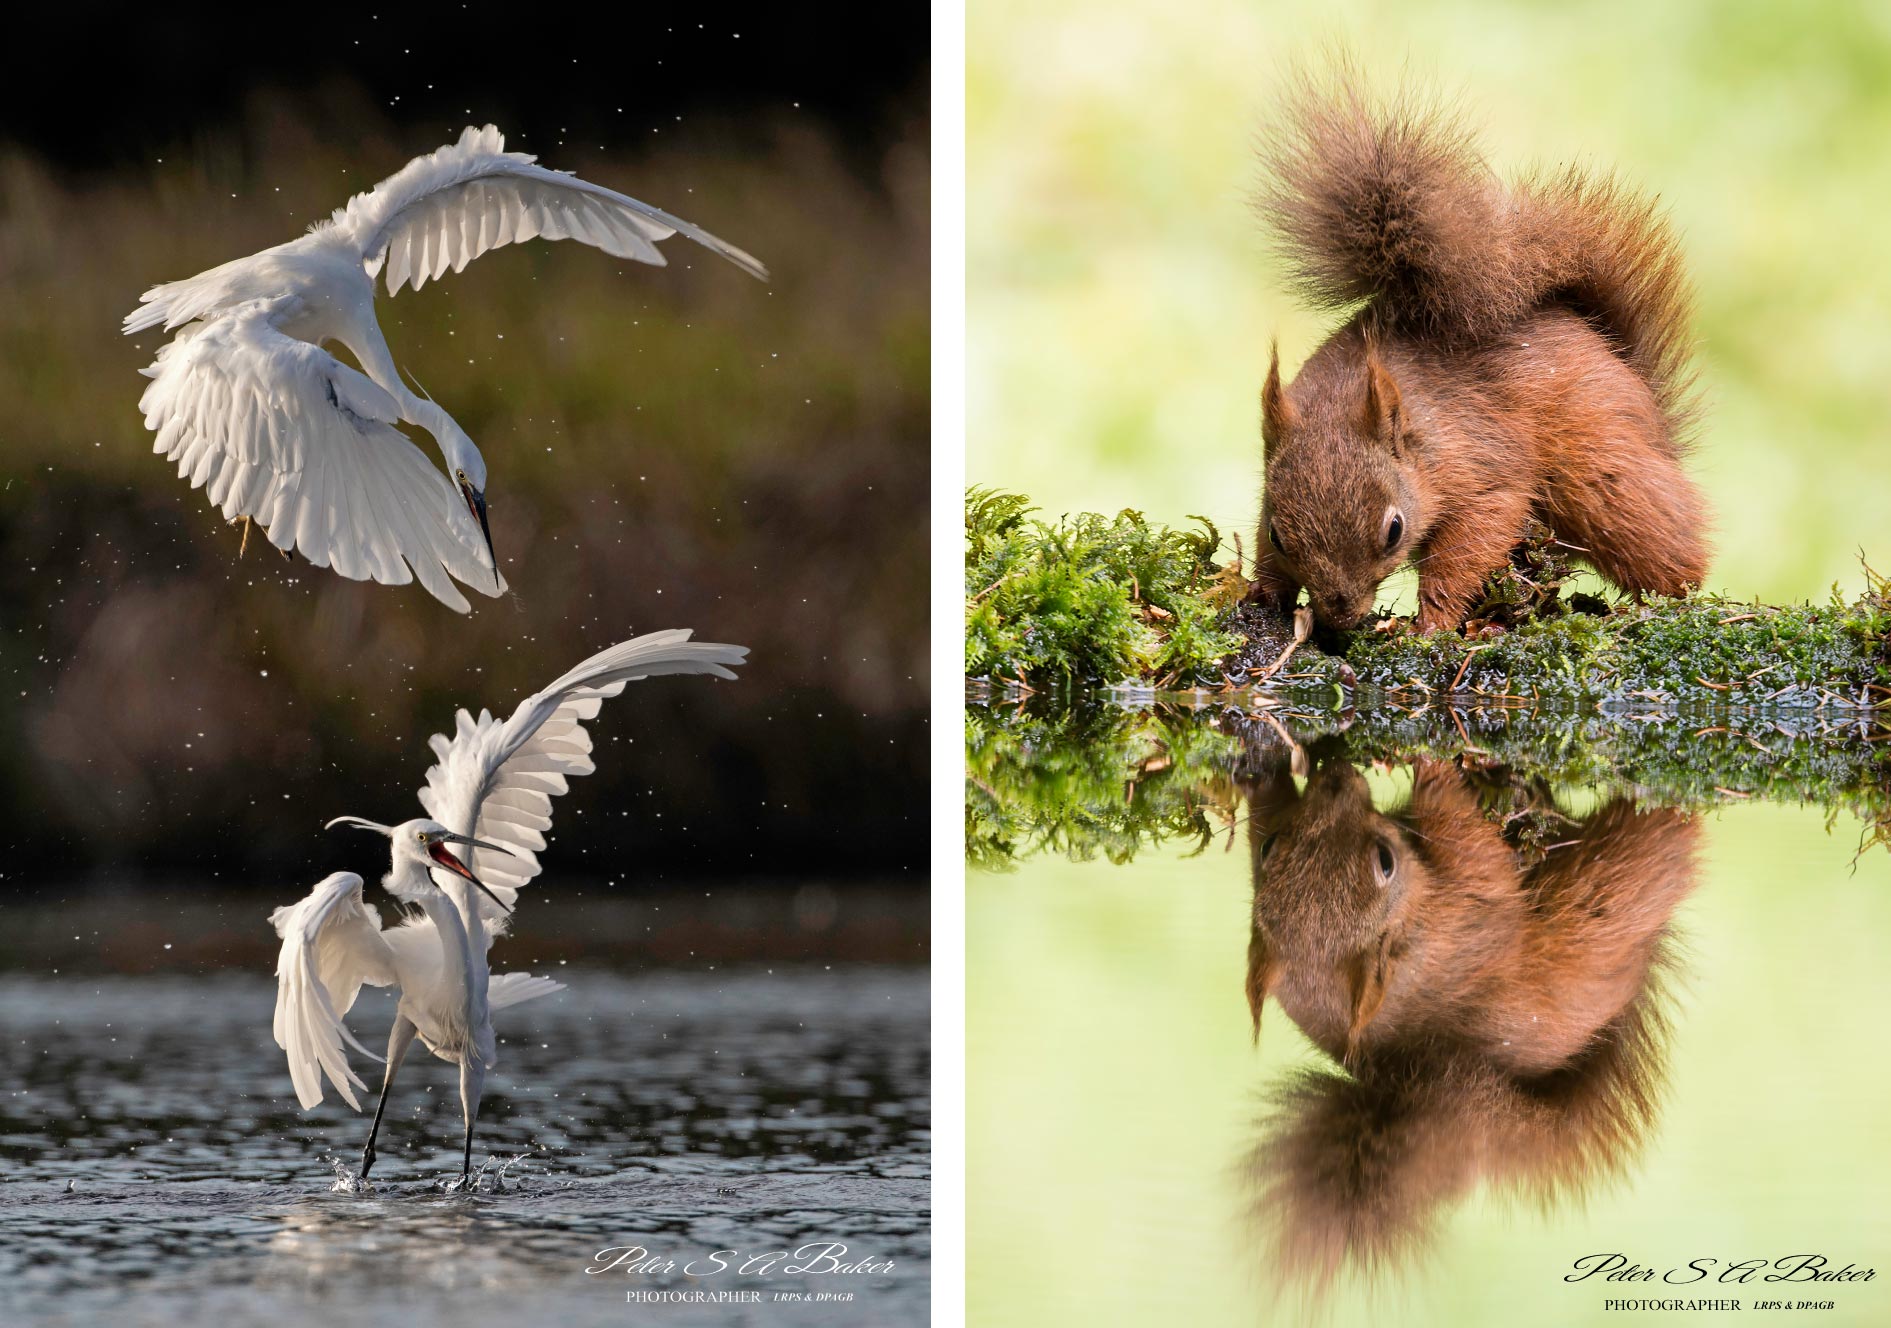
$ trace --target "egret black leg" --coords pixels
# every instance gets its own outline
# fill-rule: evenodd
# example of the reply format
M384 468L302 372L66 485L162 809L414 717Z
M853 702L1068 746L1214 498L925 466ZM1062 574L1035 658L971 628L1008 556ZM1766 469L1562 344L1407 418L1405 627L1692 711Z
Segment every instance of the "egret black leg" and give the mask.
M391 1084L417 1031L416 1025L398 1014L389 1037L383 1086L369 1136L362 1154L360 1178L366 1181L376 1157L374 1145L385 1109Z
M461 1063L461 1092L465 1129L461 1185L463 1189L470 1183L470 1164L474 1128L483 1087L485 1067L473 1058Z

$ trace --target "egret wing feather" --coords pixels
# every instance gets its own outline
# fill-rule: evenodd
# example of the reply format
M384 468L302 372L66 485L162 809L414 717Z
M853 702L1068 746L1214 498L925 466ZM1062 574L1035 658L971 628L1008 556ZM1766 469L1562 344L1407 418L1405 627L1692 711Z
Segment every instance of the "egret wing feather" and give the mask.
M509 972L491 977L488 989L488 1004L490 1010L497 1010L566 989L563 984L552 979L521 972Z
M276 1044L284 1050L299 1102L305 1110L322 1102L324 1076L353 1110L361 1109L354 1090L366 1087L348 1064L344 1044L374 1059L382 1059L361 1045L343 1022L362 985L390 986L398 982L395 956L382 935L379 914L363 899L361 876L342 871L326 878L302 901L273 911L270 920L282 941L277 970L279 986L273 1028Z
M688 629L677 629L642 635L598 653L525 701L503 722L484 710L476 719L463 709L457 713L455 733L429 739L436 760L418 797L429 816L455 831L502 846L509 851L472 850L468 865L509 910L521 888L542 870L536 854L546 846L542 832L551 826L551 798L567 791L569 779L592 772L591 741L584 724L597 714L603 700L620 694L626 683L665 674L707 674L733 680L732 667L744 663L747 647L692 641ZM504 931L508 916L481 894L478 902L487 926L494 934Z
M471 608L454 579L494 596L504 591L504 579L495 575L480 532L446 478L394 424L401 411L391 394L320 347L282 333L275 321L293 311L296 297L248 302L183 329L144 373L152 379L140 403L157 452L177 462L180 475L202 488L227 519L249 516L266 529L271 543L349 578L399 586L418 578L429 593L460 613Z
M279 297L282 293L281 277L270 260L288 246L281 246L232 260L191 277L154 285L141 294L139 307L124 317L121 326L127 336L159 326L167 331L254 299Z
M767 269L750 254L661 209L566 173L539 166L532 155L505 151L503 136L490 124L482 129L467 128L455 143L418 158L335 213L330 224L348 231L371 277L384 272L390 296L404 285L421 286L497 247L534 238L578 240L622 258L659 266L666 262L655 243L680 233L758 278L767 279Z

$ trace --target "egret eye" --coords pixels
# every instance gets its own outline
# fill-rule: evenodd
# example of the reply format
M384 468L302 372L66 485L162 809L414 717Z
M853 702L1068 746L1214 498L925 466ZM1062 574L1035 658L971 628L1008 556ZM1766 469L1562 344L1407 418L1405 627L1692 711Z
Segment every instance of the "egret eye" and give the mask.
M1388 513L1384 544L1388 552L1394 550L1400 542L1405 528L1402 513L1395 508Z
M1276 550L1284 553L1284 549L1276 531L1271 522L1268 528L1268 538L1270 543Z
M1377 870L1381 878L1388 881L1393 874L1395 867L1395 859L1391 847L1386 843L1382 841L1377 845Z
M456 469L455 474L456 480L464 484L466 478L463 469Z
M424 845L427 841L427 834L423 831L416 832L416 841Z

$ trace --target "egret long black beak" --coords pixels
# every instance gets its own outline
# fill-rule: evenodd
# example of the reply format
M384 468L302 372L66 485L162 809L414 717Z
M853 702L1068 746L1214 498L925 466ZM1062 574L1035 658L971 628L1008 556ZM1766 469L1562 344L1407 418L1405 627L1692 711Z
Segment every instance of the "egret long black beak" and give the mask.
M474 488L470 482L463 479L459 482L461 491L470 512L479 524L491 560L495 578L495 588L499 583L500 576L490 531L487 506L483 491Z
M505 914L509 916L513 910L497 897L490 888L480 881L466 865L445 846L445 839L450 838L485 848L497 847L457 835L435 838L427 846L428 855L436 864L468 881L483 893Z
M470 836L452 832L445 832L439 837L447 841L464 844L476 848L486 849L491 851L505 853L510 856L518 856L513 851L507 847L476 839Z

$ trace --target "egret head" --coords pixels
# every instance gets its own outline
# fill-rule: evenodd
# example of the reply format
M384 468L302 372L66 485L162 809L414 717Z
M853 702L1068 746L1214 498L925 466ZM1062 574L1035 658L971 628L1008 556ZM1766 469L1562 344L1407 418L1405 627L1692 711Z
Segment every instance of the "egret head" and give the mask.
M442 411L440 415L438 439L455 488L479 527L492 563L496 582L498 577L497 563L490 532L485 494L487 471L481 454L468 435Z
M430 870L443 870L467 881L479 889L505 913L510 915L511 909L492 892L447 845L461 844L497 852L510 852L503 847L457 833L430 819L418 818L390 827L352 816L343 816L330 821L325 828L346 825L384 835L390 839L394 873L397 879L431 879Z

